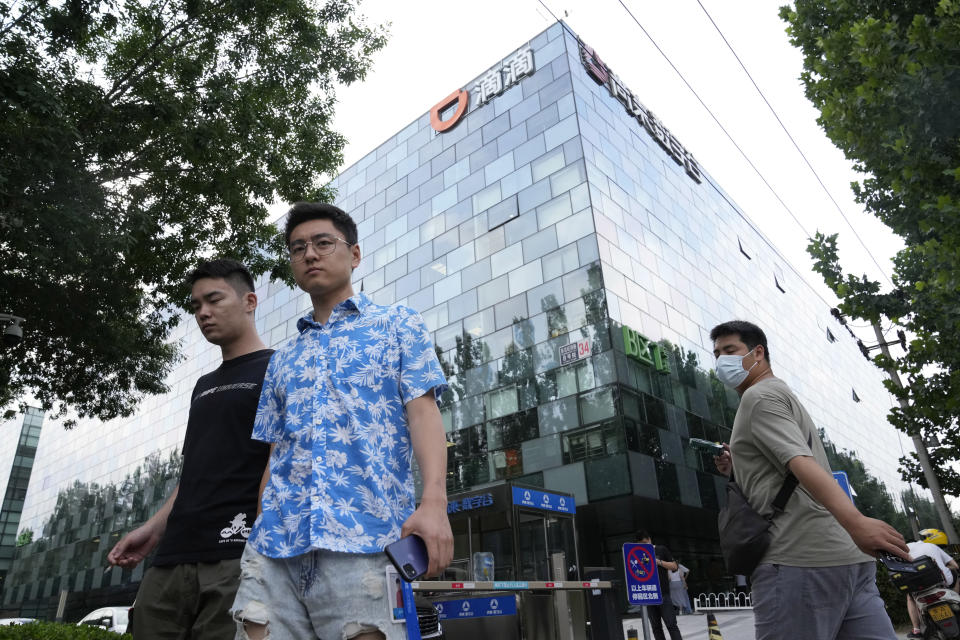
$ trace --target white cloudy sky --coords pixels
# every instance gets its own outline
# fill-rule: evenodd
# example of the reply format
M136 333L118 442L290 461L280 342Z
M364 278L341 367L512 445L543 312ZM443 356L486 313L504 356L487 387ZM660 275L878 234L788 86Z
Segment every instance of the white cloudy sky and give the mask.
M348 138L344 169L396 132L554 21L539 0L484 0L480 2L365 0L359 9L371 22L390 23L390 44L376 56L373 69L364 82L340 89L335 127ZM827 196L713 26L697 0L623 0L808 231L840 232L841 258L846 269L886 281ZM544 0L548 8L588 42L649 108L653 110L805 278L828 300L833 300L817 275L812 273L803 232L617 0ZM890 259L900 246L899 240L854 202L849 185L856 177L849 162L830 142L816 123L817 112L805 98L799 79L803 57L789 43L775 0L701 1L888 276L891 271Z

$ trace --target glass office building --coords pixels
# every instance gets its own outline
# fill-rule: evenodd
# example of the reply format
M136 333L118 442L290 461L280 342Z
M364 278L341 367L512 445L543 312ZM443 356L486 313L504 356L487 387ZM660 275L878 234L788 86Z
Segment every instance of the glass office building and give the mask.
M867 361L825 303L756 229L690 153L697 141L678 140L628 87L563 25L557 23L448 96L424 96L424 103L440 102L335 179L337 203L357 220L363 257L354 285L380 304L404 303L423 313L451 385L440 407L450 443L448 486L450 494L508 481L569 493L576 497L581 564L619 566L620 545L644 527L693 569L692 589L727 586L717 545L715 518L724 485L708 458L688 446L689 437L727 440L738 400L712 377L711 326L734 317L754 321L767 331L774 371L791 385L834 445L856 452L870 472L898 494L900 439L884 417L891 405L880 371ZM68 432L49 420L42 432L20 526L34 530L34 543L19 548L2 597L3 610L51 616L62 591L67 591L68 615L108 602L131 601L143 569L103 571L106 554L119 535L152 514L175 484L191 389L198 376L218 366L219 349L206 343L190 317L174 333L186 356L171 376L169 394L145 399L136 416L104 424L87 421ZM276 347L296 332L295 321L311 305L303 293L260 279L258 326L265 341Z

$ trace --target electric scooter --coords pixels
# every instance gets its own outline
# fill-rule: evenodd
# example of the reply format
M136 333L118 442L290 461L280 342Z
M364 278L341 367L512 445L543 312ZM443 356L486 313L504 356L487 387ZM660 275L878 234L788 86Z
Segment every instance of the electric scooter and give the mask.
M927 556L920 556L911 562L888 553L882 552L877 557L888 570L891 582L901 591L913 597L917 605L922 622L924 638L928 640L943 640L960 637L960 595L944 584L942 572L936 562Z

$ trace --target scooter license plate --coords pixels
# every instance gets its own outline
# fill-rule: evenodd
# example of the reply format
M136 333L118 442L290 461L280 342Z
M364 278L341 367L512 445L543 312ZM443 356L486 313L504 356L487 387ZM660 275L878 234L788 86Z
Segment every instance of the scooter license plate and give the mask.
M930 609L928 612L931 617L934 621L942 621L953 617L953 613L949 605L940 605Z

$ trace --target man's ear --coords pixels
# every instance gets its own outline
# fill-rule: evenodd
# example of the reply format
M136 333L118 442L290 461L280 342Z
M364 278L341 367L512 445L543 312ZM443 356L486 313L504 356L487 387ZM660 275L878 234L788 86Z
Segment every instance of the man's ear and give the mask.
M256 293L251 291L244 294L243 299L244 305L244 309L246 313L253 313L258 305L258 299Z

